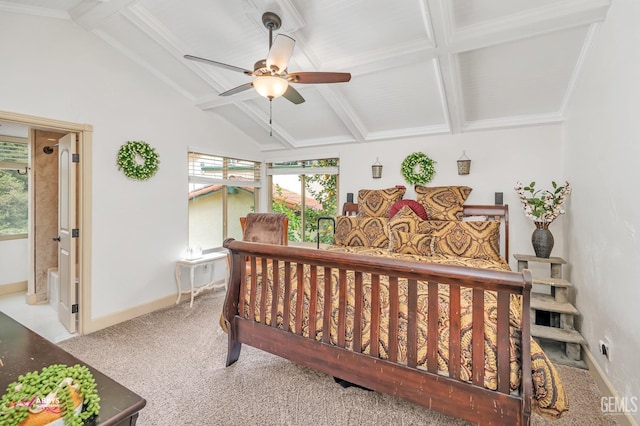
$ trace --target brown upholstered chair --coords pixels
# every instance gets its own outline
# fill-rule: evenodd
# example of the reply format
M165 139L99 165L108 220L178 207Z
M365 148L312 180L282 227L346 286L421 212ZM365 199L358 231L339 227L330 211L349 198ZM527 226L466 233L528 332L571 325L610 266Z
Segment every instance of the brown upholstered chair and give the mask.
M240 220L243 233L243 241L255 242L280 245L288 245L288 217L283 213L250 213L245 217L241 217Z
M288 217L283 213L250 213L245 217L240 217L240 221L243 234L243 241L256 242L268 244L284 245L288 245ZM227 333L227 326L221 313L220 320L220 327ZM230 274L230 254L227 259L229 274L226 281L229 282ZM246 264L247 273L250 273L250 264Z

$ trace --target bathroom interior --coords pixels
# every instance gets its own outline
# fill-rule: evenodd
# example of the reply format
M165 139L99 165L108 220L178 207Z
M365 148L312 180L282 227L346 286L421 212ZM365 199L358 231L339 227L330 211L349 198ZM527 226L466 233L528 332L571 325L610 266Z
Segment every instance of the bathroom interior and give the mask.
M60 288L58 272L58 213L59 191L58 149L57 141L66 134L46 130L32 129L27 126L10 125L3 123L0 127L0 135L4 135L10 130L14 134L9 136L25 137L30 143L29 168L29 230L26 241L0 240L0 252L17 249L23 251L22 255L14 253L14 258L17 262L10 265L4 265L0 273L0 310L39 333L50 340L59 341L72 336L58 319L59 292ZM14 269L24 272L16 278L15 274L9 273ZM78 281L76 277L76 295L78 291Z

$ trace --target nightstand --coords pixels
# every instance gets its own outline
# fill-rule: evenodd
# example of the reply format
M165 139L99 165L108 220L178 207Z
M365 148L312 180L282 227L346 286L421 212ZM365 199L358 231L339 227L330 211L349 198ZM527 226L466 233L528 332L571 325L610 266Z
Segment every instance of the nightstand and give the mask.
M182 259L176 262L175 273L176 282L178 289L178 295L176 305L180 302L182 294L191 293L190 307L192 308L194 297L204 290L219 288L226 288L226 279L218 280L214 280L213 269L217 261L226 260L228 254L221 252L217 252L204 255L201 257L193 259ZM194 284L195 270L199 267L206 268L208 265L211 269L211 281L203 285L197 286ZM182 289L181 272L183 268L189 268L189 279L190 287L187 291Z

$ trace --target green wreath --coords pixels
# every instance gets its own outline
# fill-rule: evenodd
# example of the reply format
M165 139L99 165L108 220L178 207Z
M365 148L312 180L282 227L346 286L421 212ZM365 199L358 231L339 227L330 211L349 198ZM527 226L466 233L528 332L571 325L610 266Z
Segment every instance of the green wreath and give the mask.
M145 180L150 178L158 171L159 157L155 150L148 143L141 141L129 141L120 147L117 158L118 170L122 170L127 177L137 180Z
M431 181L435 174L435 168L434 166L436 162L423 153L419 152L415 152L407 156L402 163L401 170L402 175L407 182L412 185L425 184Z

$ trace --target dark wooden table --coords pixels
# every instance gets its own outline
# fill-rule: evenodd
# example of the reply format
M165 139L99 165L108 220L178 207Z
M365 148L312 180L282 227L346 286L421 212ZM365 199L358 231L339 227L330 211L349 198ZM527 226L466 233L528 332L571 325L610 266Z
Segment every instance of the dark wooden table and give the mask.
M3 363L0 367L0 392L4 393L10 383L16 381L19 375L32 371L38 371L52 364L65 364L71 366L78 364L87 366L95 379L101 408L98 417L90 420L90 424L109 425L135 425L139 412L146 404L145 399L110 378L17 322L0 311L0 359Z

